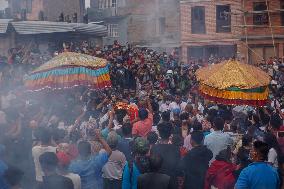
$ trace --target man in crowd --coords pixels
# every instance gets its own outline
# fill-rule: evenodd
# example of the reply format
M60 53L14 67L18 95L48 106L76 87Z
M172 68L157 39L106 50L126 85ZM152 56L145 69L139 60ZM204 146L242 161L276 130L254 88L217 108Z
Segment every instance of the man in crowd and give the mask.
M150 172L148 173L143 174L138 177L138 180L137 189L147 189L151 188L160 189L170 189L174 188L173 184L170 177L169 176L165 174L159 173L159 171L161 168L163 160L160 155L152 155L150 158Z
M211 162L214 160L215 160L216 155L221 151L225 149L229 146L231 146L233 145L233 141L228 134L224 133L223 131L224 127L224 123L225 123L223 119L219 117L216 117L213 122L213 127L214 131L205 137L204 141L204 145L208 147L207 148L211 150L213 154L213 157L210 162Z
M108 157L111 153L112 151L111 149L104 139L100 136L100 131L96 131L96 135L97 139L101 144L105 150L107 152L100 152L96 155L92 155L92 151L90 143L86 141L82 141L78 144L79 158L71 163L69 170L74 173L80 175L81 179L82 189L91 189L95 188L102 189L102 179L101 174L103 166L107 163L108 159Z
M185 173L185 180L184 182L185 188L189 188L202 189L204 188L204 182L207 170L209 166L209 161L212 159L213 155L211 151L205 146L203 144L204 134L200 131L194 131L191 135L191 140L190 142L193 148L186 155L183 160L183 166Z
M51 143L51 134L49 130L44 128L41 128L39 132L40 141L40 145L34 146L32 149L32 155L34 160L35 168L36 179L38 187L41 187L43 180L43 176L44 176L41 165L40 164L39 157L46 152L51 152L56 153L56 147L54 147Z
M140 120L133 124L132 135L136 137L147 137L148 133L152 130L153 122L153 112L151 103L149 99L148 98L147 103L146 101L148 109L143 108L139 109L138 115Z
M243 170L240 175L235 186L235 189L254 189L258 188L265 189L278 189L280 186L280 179L277 170L271 166L268 162L266 162L268 158L269 148L267 144L263 142L259 141L255 141L253 145L253 148L250 153L253 163Z
M41 189L52 189L50 188L57 189L74 189L74 186L72 180L66 177L59 175L56 171L58 164L58 159L55 153L53 152L46 152L39 156L39 161L42 168L43 173L44 171L43 182L40 188Z

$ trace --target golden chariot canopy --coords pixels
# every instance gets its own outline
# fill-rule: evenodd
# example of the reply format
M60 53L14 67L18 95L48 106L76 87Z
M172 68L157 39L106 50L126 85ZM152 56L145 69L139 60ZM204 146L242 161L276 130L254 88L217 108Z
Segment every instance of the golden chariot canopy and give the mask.
M199 83L199 91L206 99L217 102L217 103L235 105L245 105L262 106L266 104L268 99L268 92L269 94L268 86L271 80L270 76L265 72L258 68L253 66L233 60L225 61L224 62L206 67L200 68L196 73L196 77Z
M37 91L45 89L60 89L71 88L79 86L82 86L97 90L98 89L103 89L111 87L111 83L110 79L109 70L107 63L107 60L91 56L84 54L69 52L65 52L60 54L36 69L26 78L25 83L26 88L31 91Z

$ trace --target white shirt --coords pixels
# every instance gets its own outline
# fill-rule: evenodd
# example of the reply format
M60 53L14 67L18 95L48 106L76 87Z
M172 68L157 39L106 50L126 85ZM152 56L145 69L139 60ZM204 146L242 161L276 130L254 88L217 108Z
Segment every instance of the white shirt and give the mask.
M39 160L40 155L41 155L46 152L52 152L56 153L56 149L58 148L50 146L45 147L39 146L34 146L32 149L32 155L34 160L35 168L36 177L36 181L41 182L43 181L43 178L44 174L41 168L41 166Z
M159 108L160 113L161 112L165 112L169 110L169 105L165 103L162 103Z
M79 175L77 174L71 173L67 173L69 174L61 175L68 178L72 180L74 187L74 189L81 189L81 179Z
M204 145L206 145L209 150L213 153L213 157L210 162L210 165L215 159L216 155L218 155L220 151L224 150L225 149L229 146L232 146L233 144L233 140L228 134L224 133L221 131L213 131L213 132L206 136L204 140Z
M272 147L269 151L268 156L268 162L272 164L275 168L278 168L278 164L277 153L275 149L273 148Z
M176 102L172 102L169 104L169 108L171 112L172 111L175 109L180 109L181 112L184 111L187 104L186 102L182 102L179 104L176 103Z

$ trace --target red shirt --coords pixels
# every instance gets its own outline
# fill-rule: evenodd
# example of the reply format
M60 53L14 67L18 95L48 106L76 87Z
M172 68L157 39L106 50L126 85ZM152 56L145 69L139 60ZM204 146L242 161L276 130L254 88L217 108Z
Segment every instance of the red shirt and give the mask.
M135 135L141 137L147 137L148 133L151 132L153 123L153 114L149 113L147 118L145 120L141 121L139 121L133 124L132 133L132 135Z

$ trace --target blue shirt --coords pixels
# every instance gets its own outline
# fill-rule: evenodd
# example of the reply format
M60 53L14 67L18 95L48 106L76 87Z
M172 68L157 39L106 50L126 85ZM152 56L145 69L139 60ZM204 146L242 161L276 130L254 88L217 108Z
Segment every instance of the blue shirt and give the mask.
M122 189L137 189L137 181L138 177L141 173L140 172L135 164L136 163L133 163L133 167L132 174L131 179L130 177L130 170L128 164L128 162L127 162L124 168L123 175L122 185ZM130 183L130 178L131 180L131 181Z
M105 152L101 153L97 154L99 155L93 156L87 160L82 160L80 159L73 161L69 167L69 170L74 173L79 175L81 179L81 188L84 189L94 189L94 188L98 189L102 189L102 170L103 166L107 163L108 159L108 154Z
M3 189L7 189L9 188L4 178L4 174L5 172L8 168L8 167L1 159L0 162L0 188Z
M251 163L248 167L243 170L242 171L239 177L235 186L236 189L278 189L280 185L280 183L278 173L276 169L269 164L264 162L254 162L256 163Z

